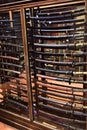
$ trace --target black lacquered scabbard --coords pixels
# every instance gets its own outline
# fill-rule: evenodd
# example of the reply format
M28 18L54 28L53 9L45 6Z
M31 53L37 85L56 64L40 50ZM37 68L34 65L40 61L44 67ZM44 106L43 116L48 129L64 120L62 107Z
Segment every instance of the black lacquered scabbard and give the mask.
M41 32L49 32L53 33L57 32L61 33L66 32L64 33L70 32L74 32L75 30L74 28L68 28L70 29L66 28L68 29L40 29ZM82 28L77 28L76 27L76 31L84 31L85 30L83 26Z
M67 48L71 49L69 48L74 49L72 48L76 49L75 48L87 46L87 43L82 43L74 44L72 43L68 44L70 43L66 44L68 43L64 44L44 44L34 43L35 46L38 47L50 48L61 49L67 49Z
M41 63L39 62L44 63L55 65L62 66L70 66L72 67L75 66L73 67L78 66L83 66L87 64L87 62L63 62L53 61L40 59L35 59L35 61Z
M66 39L79 37L83 37L87 36L87 34L86 33L82 33L82 34L68 35L60 36L52 36L40 35L33 35L34 38L44 39L45 41L45 39L52 40L62 40Z
M87 56L87 52L79 52L81 51L70 53L57 53L47 52L35 51L31 51L33 52L37 53L36 54L50 56L59 56L64 57L68 56L79 57L83 57Z
M2 40L3 39L17 39L17 36L6 36L0 35L0 39Z
M61 121L66 121L71 122L75 121L73 122L78 123L84 124L87 123L83 120L82 120L78 119L80 120L76 119L71 118L71 119L67 117L63 117L63 114L62 116L58 116L57 114L57 116L54 114L50 113L46 111L44 113L43 109L40 109L39 112L39 114L41 114L43 117L48 115L49 117L50 115L50 119L56 121L59 119L61 119ZM44 105L43 104L43 106L44 106ZM39 116L40 116L41 115L39 115Z
M16 61L19 61L20 59L16 57L12 56L8 56L7 54L7 56L3 55L1 56L0 57L0 58L5 59L7 59L8 61L8 59Z
M21 89L26 89L26 85L24 85L24 84L11 81L7 83L9 84L8 85L12 86L10 85L18 87ZM18 80L18 79L17 78L17 80Z
M44 24L50 25L53 24L61 24L65 23L63 24L69 23L82 22L84 22L84 19L76 19L64 20L56 20L54 21L50 19L50 21L48 17L47 16L48 21L44 21ZM44 20L45 18L43 16L41 20ZM43 23L43 21L40 21L40 23ZM39 17L38 19L40 19Z
M1 20L0 21L1 22L3 23L4 21L5 23L14 22L15 20L3 19Z
M56 30L61 29L66 29L67 32L67 29L71 29L69 28L73 29L73 24L70 24L58 26L57 27L53 26L47 26L44 20L42 24L44 25L40 27L36 26L31 26L27 25L27 28L35 30L38 29L53 29L51 30L58 29ZM86 26L86 23L84 22L80 22L82 23L76 24L74 26L75 30L77 28ZM46 25L46 26L45 27L45 25Z
M6 101L16 105L20 107L22 107L26 109L28 109L28 106L25 105L19 102L14 99L5 98L5 102Z
M15 67L22 68L24 66L17 64L11 63L5 62L7 63L3 62L0 62L1 65L5 65Z
M55 93L57 88L59 90L57 91L63 94L67 94L67 92L87 92L87 89L81 88L74 88L72 85L71 87L67 85L66 87L66 85L56 84L48 83L50 84L38 81L36 83L39 87L39 85L45 87L46 87L50 89L51 88L52 89L56 89L54 91ZM75 94L75 96L80 96L77 94ZM66 92L61 92L61 91L65 91ZM70 93L69 95L71 95ZM53 79L52 80L53 82ZM59 81L59 80L58 79L58 81ZM63 80L63 82L64 82L64 81Z
M39 116L40 118L45 120L49 122L51 122L58 125L63 126L64 129L64 126L66 130L67 128L71 130L85 130L85 129L78 127L77 127L74 125L72 125L73 121L75 123L79 123L83 124L81 123L85 124L85 121L80 120L76 120L68 118L64 117L66 118L62 117L64 115L61 115L61 117L55 115L51 113L48 113L46 110L44 113L43 109L40 109L39 112ZM39 104L40 107L44 107L44 108L49 110L50 108L50 106L47 108L45 104ZM72 123L68 123L71 121L72 121ZM45 116L47 117L49 118L45 118ZM46 125L45 121L44 124ZM67 112L67 111L66 110L66 112ZM62 112L61 111L61 113L62 113ZM64 114L64 113L63 112L63 114ZM66 121L67 121L67 122L66 123Z
M67 14L71 14L74 15L76 13L84 12L85 9L84 8L75 9L75 10L63 11L61 12L59 11L58 12L56 11L56 12L52 12L51 10L50 12L40 12L40 13L38 13L39 16L64 15L66 14L67 15ZM48 11L49 11L49 10Z
M75 104L73 103L65 102L56 100L56 99L47 98L47 97L38 96L39 99L49 101L47 102L51 102L55 104L55 103L61 105L68 106L72 108L70 111L68 109L67 111L74 115L80 116L87 117L87 114L83 112L74 111L72 112L73 107L75 110L74 106L75 108ZM48 105L47 104L47 106L48 106Z
M5 54L10 55L8 54L15 56L13 55L17 56L22 55L20 54L24 51L17 51L13 49L13 50L9 48L9 50L0 49L0 53L3 53L3 56Z
M44 68L36 67L36 70L38 70L42 71L55 73L59 74L72 75L86 75L87 73L87 72L76 72L71 70L67 71L63 70L65 71L59 70L48 69Z
M72 100L75 99L73 100L83 101L87 101L87 98L82 97L78 96L73 95L75 96L72 95L69 95L67 92L67 95L63 94L64 93L59 93L53 92L49 90L46 90L46 91L43 89L38 88L38 89L40 92L44 92L44 93L53 95L59 97L67 99L67 98ZM81 109L82 109L82 108L81 107Z
M6 43L3 42L1 43L0 44L2 46L7 46L16 47L23 48L23 45L21 45L10 43L4 42Z
M22 72L10 69L0 68L1 71L3 71L11 73L20 74Z

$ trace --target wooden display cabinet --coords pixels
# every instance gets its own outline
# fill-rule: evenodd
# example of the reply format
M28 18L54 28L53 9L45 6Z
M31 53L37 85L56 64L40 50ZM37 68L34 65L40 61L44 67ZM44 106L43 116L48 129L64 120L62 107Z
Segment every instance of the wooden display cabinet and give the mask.
M18 1L1 1L0 8L0 76L1 80L0 93L0 121L13 126L18 129L29 130L87 130L87 118L86 120L87 114L86 110L87 108L87 53L86 49L87 45L86 41L87 33L86 29L87 21L87 0L61 0L63 1L57 0L55 1L51 0L35 1L23 0Z

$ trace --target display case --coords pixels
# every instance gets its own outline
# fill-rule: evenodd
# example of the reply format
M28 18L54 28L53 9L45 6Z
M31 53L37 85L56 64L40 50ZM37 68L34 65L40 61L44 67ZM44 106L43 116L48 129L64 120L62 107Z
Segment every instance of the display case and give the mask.
M25 130L29 129L36 130L86 130L87 128L87 93L87 41L86 43L87 37L87 1L79 0L75 1L75 0L61 0L52 1L54 0L34 1L21 0L19 1L11 1L11 3L5 4L5 0L0 6L0 77L1 81L0 90L0 120L15 127L16 128Z

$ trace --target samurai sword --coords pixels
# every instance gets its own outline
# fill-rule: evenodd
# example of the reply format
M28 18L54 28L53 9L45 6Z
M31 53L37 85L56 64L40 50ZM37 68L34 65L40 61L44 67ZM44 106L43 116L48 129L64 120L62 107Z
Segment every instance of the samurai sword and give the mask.
M69 99L73 100L73 99L77 101L77 100L80 101L87 101L87 98L82 97L74 95L68 95L68 92L67 94L67 95L66 95L62 93L54 92L49 90L45 90L38 88L39 93L40 92L43 92L50 95L56 96L60 98L61 97L65 99ZM78 106L78 108L79 108L79 107ZM81 108L82 110L82 107Z
M38 96L39 99L49 101L47 102L51 102L55 104L56 103L57 104L64 105L64 109L63 110L57 107L53 107L53 105L52 108L54 108L54 109L59 111L60 110L62 112L68 113L73 115L80 116L87 117L87 114L83 112L76 111L72 111L72 110L75 104L73 103L64 102L60 102L60 101L48 98L42 97L43 96ZM70 106L72 109L70 110L65 110L65 106ZM46 106L49 108L50 105L48 103L47 105L44 106ZM43 104L41 103L43 107L44 105L45 104ZM39 102L39 104L40 104L40 103Z
M24 66L17 64L11 63L5 62L7 63L3 62L0 62L1 65L5 65L15 67L22 68Z
M17 39L17 36L6 36L0 35L0 39L2 40L3 39Z
M65 20L65 22L67 18L70 23L71 19L73 20L74 17L74 20L77 15L77 17L82 16L83 16L87 15L87 14L84 10L83 12L74 13L70 14L62 15L64 14L59 15L52 15L52 12L51 15L43 15L35 14L37 15L33 17L29 17L29 19L31 19L32 21L32 19L36 21L37 19L38 21L36 22L40 23L44 22L39 20L45 20L45 21L47 24L50 19L50 22L56 20ZM49 14L51 13L46 13ZM55 12L53 13L55 14ZM56 13L57 13L57 12L56 11ZM72 20L72 22L73 22L73 21ZM76 21L76 22L77 22L78 21ZM58 21L58 23L59 23L59 22ZM75 21L74 21L74 22L75 22Z
M87 72L77 72L70 70L71 71L67 71L63 70L65 71L59 70L55 70L43 68L37 67L34 68L37 70L38 70L42 71L55 73L60 74L73 75L86 75L87 73Z
M77 28L73 29L75 28L65 29L40 29L41 32L49 32L53 33L57 32L61 33L65 32L65 33L77 31L84 31L85 30L84 27L80 27L82 28Z
M9 87L13 86L11 87L15 86L21 88L19 89L24 89L25 90L26 89L26 85L24 85L24 84L11 81L9 82L8 80L7 84L11 86Z
M82 120L74 119L73 120L71 116L71 118L67 117L63 117L62 115L62 117L58 115L53 114L43 110L39 110L39 116L41 116L41 115L47 117L47 115L50 116L50 119L56 121L59 119L61 119L61 121L66 121L74 123L78 123L85 124L86 122ZM45 115L43 115L43 114L44 114Z
M7 32L8 33L12 33L21 32L21 30L20 29L16 29L13 27L14 28L6 27L8 28L4 27L2 28L1 26L0 28L1 32L6 33Z
M43 125L44 123L47 127L47 125L50 126L49 124L52 122L52 124L54 124L62 126L64 128L65 126L65 130L67 128L68 129L73 130L77 129L75 130L85 130L85 129L80 127L80 128L76 126L72 125L69 124L68 121L70 121L70 118L66 119L67 120L67 121L68 122L64 121L65 118L62 117L62 118L58 116L56 116L50 113L45 112L41 110L39 110L39 117L41 121L42 119L46 121L47 122L49 123L47 123L43 122ZM76 125L76 120L74 119L73 120L74 123L74 120ZM56 126L55 125L54 129L58 128ZM50 118L46 118L45 115L49 117ZM44 115L41 116L41 114L43 114L44 112ZM80 123L83 121L79 121ZM57 121L56 119L57 117ZM52 117L53 117L53 118L52 119ZM77 121L78 121L78 120L77 119ZM53 126L51 126L51 127L52 127Z
M64 81L69 82L69 80L71 80L72 82L72 80L75 81L76 81L76 79L67 79L69 78L59 77L49 76L40 74L36 74L37 78L43 78L47 80L56 81L61 81L66 82ZM55 86L56 85L64 87L71 88L72 91L81 91L79 92L83 91L81 92L87 91L87 89L74 87L73 89L73 86L69 85L71 86L65 85L61 84L63 85L59 84L56 84L55 82ZM82 84L87 83L87 82L82 80L82 81L77 80L77 82L77 83ZM51 85L53 84L52 82ZM42 81L42 83L43 83L43 82Z
M61 11L56 12L58 11L54 12L49 11L51 12L41 12L37 14L40 16L44 16L44 15L48 16L55 15L66 15L64 14L68 15L66 14L72 14L73 15L75 13L79 13L85 11L85 9L83 8L81 8L73 10L63 11L59 12Z
M34 53L33 52L36 54L40 55L53 56L59 56L66 57L70 56L75 57L83 57L87 56L87 52L75 51L77 52L69 53L64 53L66 54L62 53L56 53L48 52L34 51L28 51L30 52Z
M27 89L26 91L25 89L20 87L21 97L23 92L25 94L26 94L25 96L27 97ZM11 89L11 91L18 93L18 89L16 88L19 86L15 87L12 86ZM24 95L23 94L23 96L24 96Z
M1 79L2 78L8 78L9 80L13 80L14 79L20 81L21 79L25 79L26 81L26 78L22 76L12 74L10 75L6 75L0 74ZM5 79L3 79L3 80L4 80Z
M80 81L82 80L78 80L71 78L58 77L49 76L38 74L37 73L37 77L46 78L52 80L60 81L67 82L70 84L71 83L76 83L83 84L87 84L87 81L82 81L84 80ZM87 91L86 89L83 91ZM80 90L81 90L81 89L80 88Z
M17 55L19 56L22 52L23 55L23 51L18 51L14 50L11 48L10 50L10 47L8 51L8 49L4 50L5 49L0 49L0 53L3 53L4 56L4 53L7 54L18 56Z
M52 88L52 91L57 92L64 94L72 95L72 93L77 92L85 92L83 91L87 92L87 89L82 88L78 88L70 87L65 85L61 85L59 84L55 85L50 83L45 83L38 81L36 83L38 86L39 88L39 85L45 87L49 88L51 90ZM76 96L80 96L83 97L81 95L77 94L73 95ZM58 89L58 90L57 91L57 89ZM63 92L62 93L62 91L63 91ZM64 93L64 91L65 91L65 92Z
M72 17L74 16L80 15L80 11L79 14L76 15L76 14L72 14L72 15L71 14L68 14L68 16L67 15L60 15L59 17L58 15L53 15L53 16L38 16L38 14L36 16L33 17L30 16L29 18L30 20L34 20L34 21L39 20L38 22L41 22L40 20L45 20L46 21L46 24L48 20L54 21L52 20L63 19L63 20L61 20L62 21L62 23L65 23L66 20L65 20L65 18L68 18L69 19L68 22L71 22L72 21L72 22L78 22L78 20L83 21L85 20L80 18L79 19L75 19L75 18L73 19L74 18L70 19ZM81 13L81 15L86 15L86 13L85 12ZM55 23L55 22L52 22L52 23ZM57 22L60 23L60 22ZM58 21L59 21L59 20Z
M73 102L74 103L71 103L67 102L54 99L53 99L49 97L48 98L46 97L38 96L39 100L39 101L43 101L44 100L48 102L50 102L46 105L50 104L56 106L55 105L57 106L55 107L61 106L62 104L62 108L60 109L63 109L63 107L69 107L66 109L70 110L70 109L74 111L75 113L76 111L82 113L84 115L82 116L87 116L87 114L83 113L85 112L80 111L80 108L79 110L77 106L73 106L78 104ZM43 102L43 104L44 104L44 103ZM51 104L51 103L52 103L53 104ZM58 103L58 106L57 105ZM82 109L82 108L81 107L81 109Z
M4 22L5 23L10 22L14 22L15 20L3 19L1 19L0 22L3 23Z
M69 66L73 67L78 66L83 66L87 64L87 62L74 62L76 61L68 62L61 62L48 60L39 59L35 59L35 61L41 63L39 62L43 63L55 65L62 66Z
M5 59L9 60L7 59L9 59L17 61L21 60L20 59L16 57L8 56L0 56L0 58Z
M0 68L1 71L4 71L17 74L21 74L21 72L14 70L2 68Z
M2 42L0 44L2 46L9 46L22 48L25 46L22 45L10 43Z
M52 36L40 35L33 35L34 38L38 38L42 39L46 40L44 39L55 40L62 40L66 39L79 37L83 37L87 36L87 34L86 33L82 33L82 34L69 35L59 36Z
M35 14L37 15L33 17L29 17L32 19L33 18L34 20L38 20L36 19L38 18L42 20L44 18L47 20L51 19L49 20L60 19L68 19L72 18L72 19L76 17L77 15L77 17L82 16L84 15L84 17L87 13L83 10L84 11L76 12L70 14L66 13L68 14L64 14L61 12L53 12L49 13L51 12L45 13ZM63 14L58 14L58 13L62 13ZM54 16L54 17L53 18L53 16Z
M68 25L56 26L58 27L53 26L55 27L51 26L50 27L46 25L46 27L44 26L39 27L37 26L33 26L27 25L27 30L29 28L30 29L34 29L32 30L39 29L54 29L52 30L57 29L66 29L67 32L67 29L73 28L73 24L66 24ZM86 24L84 21L83 23L79 23L74 25L74 27L75 29L79 27L83 27L87 25ZM43 21L43 25L45 25L45 21Z
M47 25L58 24L62 24L71 23L75 23L73 24L80 22L84 22L84 19L66 19L60 18L64 20L59 20L56 16L52 16L56 18L53 19L51 16L50 20L48 17L41 17L43 18L38 17L39 22L38 20L37 23L40 23L41 25L41 23L47 26ZM41 21L39 20L43 20L46 19L45 21ZM55 21L53 20L56 19ZM35 20L36 20L36 19L35 18ZM58 19L58 20L57 21L57 19Z
M2 93L0 91L0 94L2 94L3 98L3 99L7 97L10 98L14 99L15 100L25 101L24 100L23 98L18 96L17 93L13 93L11 90L11 94L3 92ZM13 94L14 94L14 95L13 96Z
M76 118L81 117L85 115L80 114L82 113L71 111L73 110L70 110L66 109L68 110L60 108L47 104L48 105L41 103L39 103L39 106L41 106L47 109L47 108L53 110L54 110L60 113L61 115L61 111L63 116L63 113L66 114L67 117L68 114L75 115L78 117ZM63 106L63 108L64 108L64 107ZM84 114L85 114L85 113L84 112Z
M7 93L4 95L7 97L10 99L10 98L16 100L18 100L18 103L20 101L21 102L25 102L26 104L26 102L23 98L23 94L22 97L19 96L15 93L16 94L12 93L12 92L11 90L11 94ZM13 96L13 94L14 94L14 95ZM27 96L26 95L26 97L27 97Z
M74 49L79 47L83 47L87 46L87 43L80 43L74 44L72 43L68 44L70 43L66 44L68 43L64 44L54 44L56 43L52 44L51 43L49 44L44 44L34 43L34 46L39 47L50 48L61 49L65 49L70 48L68 49L74 48Z
M19 102L14 99L5 98L4 101L5 99L5 103L6 101L16 105L22 107L26 109L28 109L28 106L25 105Z

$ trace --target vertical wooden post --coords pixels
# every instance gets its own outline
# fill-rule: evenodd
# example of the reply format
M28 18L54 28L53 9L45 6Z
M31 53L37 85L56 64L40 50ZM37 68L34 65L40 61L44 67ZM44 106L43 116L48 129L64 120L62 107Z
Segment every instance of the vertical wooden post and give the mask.
M85 20L85 25L86 23L85 27L87 26L87 0L85 0L85 13L86 11ZM87 75L85 75L84 78L85 81L87 81ZM84 95L85 98L87 98L87 92L85 92ZM85 62L87 62L87 55L84 59ZM87 130L87 116L86 118L86 130ZM87 70L87 64L84 69L86 72ZM85 84L84 87L84 89L87 88L87 84ZM86 102L85 100L84 105L87 106L87 101ZM85 42L87 42L87 37L85 37ZM85 33L87 33L87 29L85 28ZM84 51L87 52L87 48L85 48ZM87 110L84 111L87 113Z
M22 38L24 47L24 52L25 66L26 73L27 85L28 101L29 105L29 116L31 121L33 121L33 105L32 92L31 80L30 75L29 63L28 50L27 38L26 29L26 22L25 13L25 9L23 8L21 8L20 12L21 18L22 32L22 36L23 40Z
M11 21L13 20L12 15L12 11L9 11L9 17ZM13 22L10 22L10 25L12 29L13 27Z

